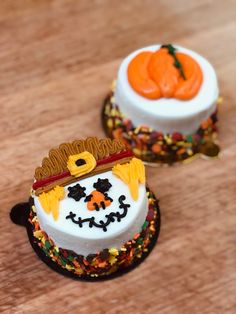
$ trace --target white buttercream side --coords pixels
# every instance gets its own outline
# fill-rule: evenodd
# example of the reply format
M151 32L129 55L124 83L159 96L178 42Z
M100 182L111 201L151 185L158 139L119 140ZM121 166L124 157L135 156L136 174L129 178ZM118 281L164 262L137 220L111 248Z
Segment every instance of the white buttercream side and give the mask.
M131 239L136 233L140 232L143 224L147 215L148 207L148 203L145 185L139 184L139 196L137 201L134 201L131 196L127 185L122 181L113 175L111 171L87 178L75 183L65 186L66 195L68 194L68 187L76 185L77 183L86 188L86 194L88 195L94 190L93 185L98 179L108 179L112 186L108 192L108 194L113 200L110 206L104 210L94 211L89 211L86 204L82 198L78 203L73 199L66 196L61 202L60 200L59 213L59 218L56 222L50 214L45 213L41 205L37 196L34 196L34 200L37 214L40 226L53 240L58 247L68 249L83 255L94 254L106 248L114 247L118 249L126 242ZM88 223L84 223L82 229L70 220L65 218L71 212L75 213L78 219L79 215L82 219L94 216L96 221L106 220L105 215L115 211L124 212L119 207L118 197L125 194L126 200L123 202L132 205L128 209L127 215L119 222L116 220L108 225L106 233L100 228L95 227L89 228Z
M128 81L127 73L127 69L130 62L136 55L142 51L155 51L160 48L160 45L153 45L137 50L124 59L119 68L115 93L115 102L119 107L122 113L128 118L130 118L135 126L144 125L148 126L159 132L168 133L179 132L186 135L196 132L201 123L209 117L216 109L216 102L219 95L218 83L215 71L211 64L204 58L195 52L179 46L174 45L180 53L181 52L186 53L195 59L201 67L203 75L203 83L197 95L192 100L183 101L172 98L163 98L156 100L150 100L141 96L133 90Z

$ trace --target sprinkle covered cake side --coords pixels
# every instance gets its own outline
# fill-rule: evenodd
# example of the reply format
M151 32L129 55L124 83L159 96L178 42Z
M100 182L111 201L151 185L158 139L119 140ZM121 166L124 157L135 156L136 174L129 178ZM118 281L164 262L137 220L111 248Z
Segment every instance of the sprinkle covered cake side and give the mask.
M159 223L160 216L158 206L158 202L152 192L147 189L147 193L149 208L146 218L139 232L134 234L133 238L126 242L119 248L114 247L106 248L95 254L90 254L86 256L81 255L69 250L61 248L55 245L54 241L49 237L45 231L41 230L37 217L35 207L32 203L29 219L33 234L35 243L45 254L49 258L57 265L80 277L88 276L93 277L106 276L115 272L118 270L124 270L140 260L144 255L148 253L154 239L159 231L160 226Z
M154 45L137 50L124 59L120 66L116 82L105 101L102 114L102 122L106 133L109 137L119 139L133 151L134 155L148 162L171 164L201 155L212 157L218 156L219 148L217 144L217 107L221 100L219 93L217 78L214 69L207 60L195 52L179 46L169 44L167 45Z

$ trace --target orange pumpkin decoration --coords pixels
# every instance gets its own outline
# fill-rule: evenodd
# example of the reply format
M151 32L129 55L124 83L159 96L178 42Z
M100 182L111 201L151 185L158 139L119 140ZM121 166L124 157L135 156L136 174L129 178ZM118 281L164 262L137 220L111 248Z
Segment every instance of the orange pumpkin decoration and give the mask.
M128 78L129 82L135 91L141 95L149 99L158 99L162 97L170 98L174 98L182 100L188 100L194 97L198 92L202 83L203 77L201 69L197 62L191 57L183 53L178 52L174 54L169 52L168 48L161 48L154 53L146 51L140 53L132 59L128 67ZM169 45L172 47L173 51L176 49Z

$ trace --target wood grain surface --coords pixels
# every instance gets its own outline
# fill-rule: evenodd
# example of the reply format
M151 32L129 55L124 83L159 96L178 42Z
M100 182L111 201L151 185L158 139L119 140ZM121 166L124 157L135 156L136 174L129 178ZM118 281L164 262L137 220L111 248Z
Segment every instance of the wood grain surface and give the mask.
M130 1L23 0L19 1L1 0L0 5L0 169L1 214L0 225L1 248L0 268L1 274L0 313L172 313L236 313L236 114L235 104L236 76L236 2L232 0ZM95 283L77 282L54 273L36 257L30 246L24 229L11 223L9 219L10 208L18 202L27 200L35 168L51 147L76 138L84 138L91 135L104 136L100 123L100 112L102 103L123 57L135 49L149 44L170 42L183 45L200 53L210 60L216 69L224 102L220 109L220 138L222 150L220 159L212 161L198 160L190 164L167 168L147 168L148 182L160 200L162 215L162 228L158 244L145 262L136 269L123 277L110 281Z

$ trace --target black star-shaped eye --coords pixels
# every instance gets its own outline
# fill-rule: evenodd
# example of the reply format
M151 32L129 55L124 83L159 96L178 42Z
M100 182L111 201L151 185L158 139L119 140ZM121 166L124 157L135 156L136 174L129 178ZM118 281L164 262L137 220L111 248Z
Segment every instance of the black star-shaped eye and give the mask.
M97 182L93 184L93 187L98 191L102 193L104 193L108 191L111 187L112 185L109 181L108 179L101 179L99 178Z
M76 184L76 185L72 187L68 187L69 193L68 192L68 197L72 198L76 201L80 201L80 199L84 197L85 196L86 196L85 192L83 192L87 189L85 187L81 187L81 185L80 184Z

